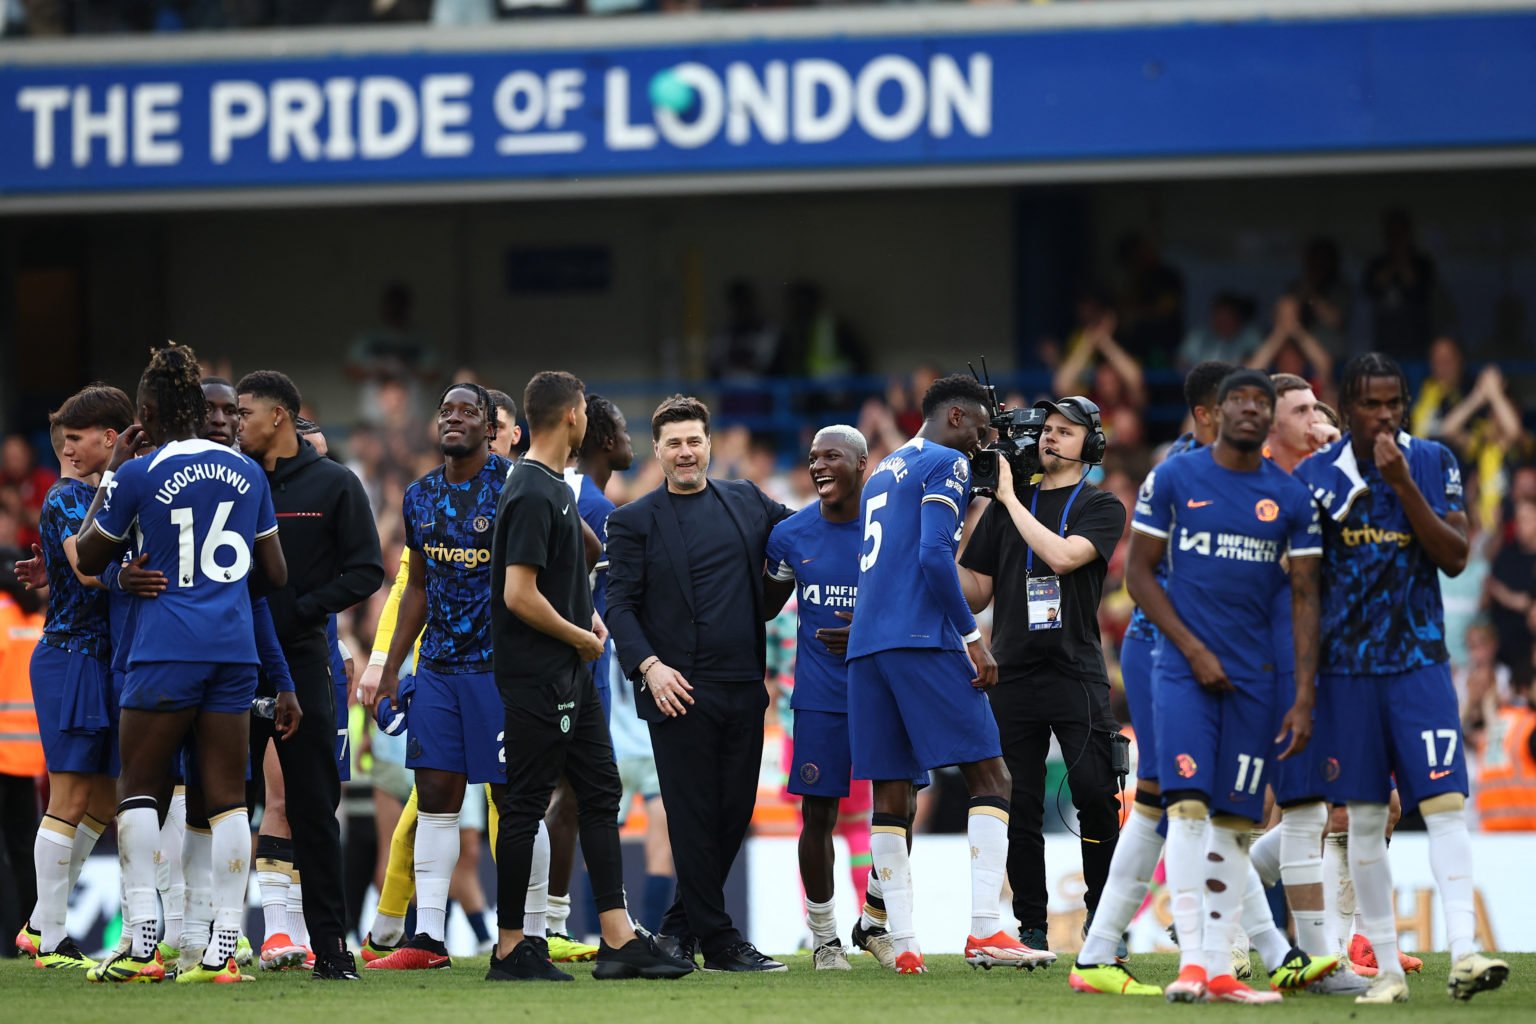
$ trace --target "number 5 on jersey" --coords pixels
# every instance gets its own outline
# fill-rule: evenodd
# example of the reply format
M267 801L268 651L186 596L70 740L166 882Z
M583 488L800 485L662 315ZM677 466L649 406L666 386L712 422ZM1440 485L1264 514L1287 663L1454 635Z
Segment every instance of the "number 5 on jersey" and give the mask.
M867 571L875 565L880 553L883 536L882 526L875 518L875 513L888 503L889 493L871 495L866 504L864 539L871 543L870 551L861 557L860 562L861 571Z

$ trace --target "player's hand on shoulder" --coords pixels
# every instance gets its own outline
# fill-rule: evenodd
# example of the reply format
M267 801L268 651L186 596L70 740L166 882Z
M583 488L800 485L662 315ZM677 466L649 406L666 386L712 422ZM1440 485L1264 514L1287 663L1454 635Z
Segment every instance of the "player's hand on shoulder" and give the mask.
M167 587L166 577L158 570L145 568L148 556L146 552L124 565L118 579L118 585L123 591L139 597L152 598L158 597Z
M283 740L288 740L295 734L303 717L303 713L295 693L291 691L277 693L274 717L274 731Z
M821 643L830 654L840 657L846 657L848 642L853 614L845 611L837 611L833 614L851 625L835 628L824 628L816 630L815 637Z
M1375 464L1388 484L1397 487L1409 484L1411 480L1407 462L1402 451L1397 444L1395 434L1389 431L1385 431L1376 437L1374 448Z
M972 681L973 688L988 689L997 683L998 669L996 662L985 640L979 638L967 645L967 652L976 674Z
M1188 658L1191 670L1197 682L1205 689L1220 692L1234 691L1235 687L1231 683L1218 657L1207 648L1203 647Z

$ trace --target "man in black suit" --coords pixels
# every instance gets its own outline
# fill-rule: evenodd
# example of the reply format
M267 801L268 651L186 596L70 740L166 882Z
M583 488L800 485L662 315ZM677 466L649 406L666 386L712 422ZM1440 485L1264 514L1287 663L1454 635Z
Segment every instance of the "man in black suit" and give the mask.
M649 723L679 884L679 896L662 920L662 932L677 938L684 957L698 940L708 969L735 971L783 971L786 966L761 954L734 926L725 907L724 884L746 835L754 809L766 707L763 575L765 547L772 527L791 513L749 482L709 480L706 474L710 457L709 410L702 401L679 395L662 402L652 417L653 445L666 477L664 486L613 512L608 522L608 621L623 671L640 684L636 710Z

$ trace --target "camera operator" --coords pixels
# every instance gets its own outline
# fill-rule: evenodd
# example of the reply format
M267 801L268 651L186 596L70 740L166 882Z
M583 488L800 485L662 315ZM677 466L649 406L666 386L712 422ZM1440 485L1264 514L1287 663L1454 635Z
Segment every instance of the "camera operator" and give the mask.
M1096 615L1108 563L1123 532L1127 512L1115 497L1086 483L1088 468L1102 462L1106 445L1098 407L1086 398L1074 397L1035 405L1046 416L1033 449L998 459L998 496L985 511L960 558L962 586L973 610L983 609L995 596L993 649L999 668L999 684L989 692L1012 782L1008 867L1023 944L1045 950L1047 938L1047 900L1043 829L1046 800L1045 765L1053 732L1068 766L1072 800L1078 812L1088 913L1092 914L1108 875L1119 827L1114 746L1119 727L1109 708L1109 686ZM1038 485L1014 477L1037 462L1041 476Z

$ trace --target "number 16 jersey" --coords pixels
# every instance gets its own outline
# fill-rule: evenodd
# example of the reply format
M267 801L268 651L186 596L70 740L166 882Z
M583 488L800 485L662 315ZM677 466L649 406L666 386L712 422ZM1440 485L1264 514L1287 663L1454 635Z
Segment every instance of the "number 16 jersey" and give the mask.
M859 563L858 602L846 653L850 659L886 650L914 648L965 651L962 636L976 627L961 594L954 559L970 494L970 466L964 453L918 437L881 461L866 483L861 497L862 551ZM942 510L954 593L935 594L924 574L921 561L923 509L932 505Z
M220 444L194 439L171 442L124 465L107 485L107 495L95 521L98 529L113 541L124 542L134 530L138 533L137 551L148 556L145 567L163 572L168 585L158 598L137 601L130 629L127 666L153 662L207 662L231 664L258 664L248 587L255 541L275 534L278 529L266 475L252 459Z

